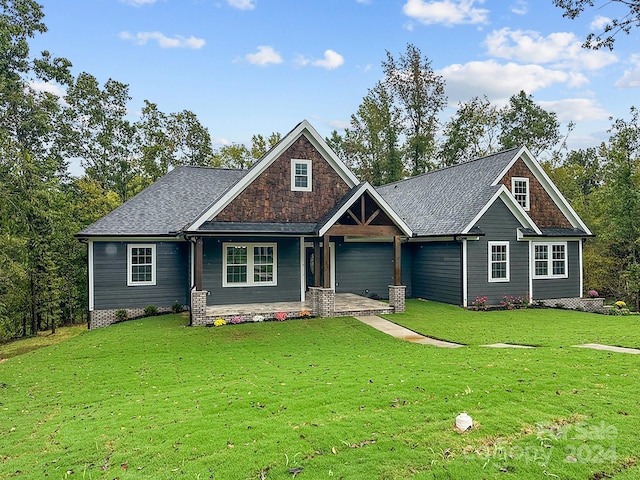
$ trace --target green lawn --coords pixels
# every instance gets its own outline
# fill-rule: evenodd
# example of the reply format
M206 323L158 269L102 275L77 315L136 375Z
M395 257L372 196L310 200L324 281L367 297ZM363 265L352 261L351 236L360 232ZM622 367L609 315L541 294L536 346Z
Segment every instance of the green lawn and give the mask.
M349 318L300 320L208 328L187 328L185 319L172 315L132 321L84 333L54 345L0 362L0 478L189 479L459 479L549 478L580 479L613 478L627 480L640 477L640 400L637 395L640 376L638 356L566 347L578 341L605 341L617 327L624 346L637 346L640 326L626 318L542 310L474 314L434 303L409 302L409 313L393 317L426 333L441 337L473 345L454 350L401 342ZM490 349L476 345L496 341L550 345L532 350ZM453 429L456 414L466 410L476 421L472 430L461 435ZM607 326L601 338L581 338L592 331L597 337L601 320ZM527 328L518 333L513 315L520 315ZM490 331L494 329L511 336L496 338Z

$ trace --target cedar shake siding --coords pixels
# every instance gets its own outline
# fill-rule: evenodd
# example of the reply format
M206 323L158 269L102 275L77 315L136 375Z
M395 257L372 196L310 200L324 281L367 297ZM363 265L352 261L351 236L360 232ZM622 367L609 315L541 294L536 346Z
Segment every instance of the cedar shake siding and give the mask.
M412 288L411 297L420 298L448 303L456 305L462 305L461 256L461 244L457 242L426 242L424 243L411 243L411 282Z
M502 178L500 183L504 184L511 193L512 189L511 182L512 177L520 177L529 179L529 187L530 209L527 213L539 228L572 228L572 225L563 214L550 196L521 158L519 158Z
M301 295L300 238L250 237L225 237L223 238L204 238L203 253L203 289L209 292L206 305L243 304L269 302L300 301ZM223 252L222 248L224 243L236 243L240 244L255 243L277 243L277 285L267 286L229 286L223 287Z
M320 154L304 135L298 139L257 178L249 185L221 212L213 220L217 222L317 222L351 189ZM312 160L312 191L291 191L291 163L291 159Z
M580 278L580 267L579 246L578 241L567 241L567 260L568 278L533 279L533 296L534 300L539 299L569 298L582 296L578 279ZM561 243L564 241L560 238L557 243Z
M489 305L499 305L505 295L517 297L526 295L529 291L529 241L517 241L517 230L521 225L500 198L486 212L476 225L486 234L478 239L467 241L468 289L468 305L478 296L487 296ZM489 282L488 247L489 241L509 241L509 282Z
M156 247L156 285L127 286L127 244L135 245L135 242L93 242L94 271L94 310L143 308L148 305L154 305L160 307L168 307L177 302L183 305L189 305L188 296L189 287L188 272L188 244L181 242L142 242L145 244L154 243Z

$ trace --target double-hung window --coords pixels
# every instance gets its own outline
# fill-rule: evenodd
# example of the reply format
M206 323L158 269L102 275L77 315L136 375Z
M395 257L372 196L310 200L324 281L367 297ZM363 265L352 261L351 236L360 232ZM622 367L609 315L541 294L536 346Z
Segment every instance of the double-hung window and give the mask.
M127 285L131 286L152 285L156 284L156 244L128 244L127 249Z
M291 191L312 191L312 160L291 159Z
M533 243L534 255L534 278L567 278L568 274L567 257L567 245L565 241L562 243Z
M509 242L488 242L488 282L509 282Z
M225 243L223 246L223 287L243 286L277 285L277 247L275 243Z
M530 209L530 201L529 182L529 178L513 177L511 181L512 185L512 193L517 202L521 205L524 210L527 211Z

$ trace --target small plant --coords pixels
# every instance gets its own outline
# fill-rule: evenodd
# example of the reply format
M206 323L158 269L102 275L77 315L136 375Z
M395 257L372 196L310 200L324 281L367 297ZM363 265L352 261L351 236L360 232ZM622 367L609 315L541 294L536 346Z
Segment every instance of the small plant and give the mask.
M501 303L504 308L508 310L512 310L514 307L515 301L516 301L514 297L512 296L504 295L503 299Z
M476 296L476 300L472 301L472 306L474 310L478 311L482 310L483 311L487 309L487 302L488 300L486 296Z
M147 305L144 309L143 311L145 316L153 316L158 315L158 310L157 306L153 305Z
M231 318L230 323L233 324L239 324L244 322L244 321L243 317L238 315Z
M624 301L616 301L614 304L614 306L618 309L622 309L626 308L627 305L626 304Z
M252 319L254 323L255 322L260 322L264 321L264 316L260 315L254 315Z
M219 318L214 321L214 326L217 327L226 325L227 323L224 319L220 318Z
M184 310L183 305L176 301L172 306L171 309L173 313L180 313Z
M128 314L127 310L123 309L120 309L115 312L115 316L117 321L120 322L128 320Z
M587 292L587 296L590 298L596 298L600 295L599 294L596 290L592 289Z
M516 300L515 304L516 308L522 308L524 309L529 307L531 303L531 298L529 294L528 293L524 296L519 296Z
M301 318L307 318L311 317L311 313L307 310L301 310L298 315Z
M285 312L276 312L274 316L277 321L282 321L286 320L287 316L287 313Z

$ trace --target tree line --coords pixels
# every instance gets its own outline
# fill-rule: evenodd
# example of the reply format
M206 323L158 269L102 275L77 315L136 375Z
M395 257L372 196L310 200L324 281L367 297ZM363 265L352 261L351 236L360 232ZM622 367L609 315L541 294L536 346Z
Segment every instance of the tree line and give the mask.
M43 52L33 57L28 40L46 31L42 9L34 0L0 0L0 277L0 340L34 334L62 323L87 319L86 249L73 236L178 165L247 168L280 140L280 134L253 135L250 147L237 143L214 149L209 132L192 111L166 113L146 99L139 118L133 122L127 114L130 99L128 85L109 78L103 85L92 75L85 72L73 77L71 61ZM456 113L442 125L440 118L447 103L444 80L434 72L429 61L416 46L410 45L397 58L388 52L382 64L383 76L366 94L343 134L334 131L326 141L361 179L378 185L468 160L517 145L527 145L534 154L544 159L544 167L597 236L585 244L585 284L602 294L626 300L640 308L640 195L640 127L637 110L631 106L629 119L613 119L609 139L597 147L567 152L555 113L544 110L524 90L511 97L507 105L499 109L483 96L459 104ZM78 177L70 175L70 161L80 162L84 173Z

